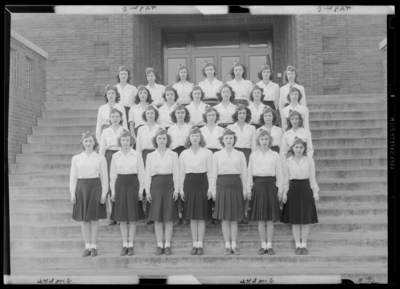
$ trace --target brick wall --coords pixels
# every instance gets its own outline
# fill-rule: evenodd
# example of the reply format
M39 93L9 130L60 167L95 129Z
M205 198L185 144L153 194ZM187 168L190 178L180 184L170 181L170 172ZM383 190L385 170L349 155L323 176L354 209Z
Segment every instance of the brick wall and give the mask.
M384 85L382 90L383 92L384 97L386 98L387 92L387 38L384 39L384 40L380 42L379 47L379 48L381 52L381 56L383 68L383 77Z
M9 107L8 144L8 163L12 164L16 163L16 154L21 153L22 149L21 144L27 144L27 135L32 133L31 127L36 124L36 119L41 116L41 111L44 107L46 87L46 54L41 54L35 51L35 46L31 48L23 43L24 39L18 35L14 36L12 34L10 42L10 62ZM14 38L18 36L18 40Z

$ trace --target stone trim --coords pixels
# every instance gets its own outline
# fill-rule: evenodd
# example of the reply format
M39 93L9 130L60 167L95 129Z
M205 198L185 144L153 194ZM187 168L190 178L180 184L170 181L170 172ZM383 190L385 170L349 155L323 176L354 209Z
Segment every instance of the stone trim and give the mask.
M11 29L11 37L12 37L23 44L37 53L47 59L48 59L48 53L39 47L34 44L30 41L15 31Z
M379 49L381 50L385 47L387 46L387 38L386 38L382 40L379 45Z

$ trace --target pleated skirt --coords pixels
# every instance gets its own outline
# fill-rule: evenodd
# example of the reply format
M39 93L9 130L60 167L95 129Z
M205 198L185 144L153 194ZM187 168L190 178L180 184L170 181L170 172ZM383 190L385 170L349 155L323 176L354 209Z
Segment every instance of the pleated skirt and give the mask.
M119 174L116 181L115 186L115 202L113 202L113 206L111 215L110 219L114 221L120 221L124 222L129 221L138 221L144 219L144 215L142 203L140 202L138 197L139 189L139 183L138 179L137 174Z
M87 222L92 221L97 221L100 219L107 219L106 206L100 203L102 191L102 188L100 178L92 178L90 179L78 179L75 196L76 196L76 202L73 206L72 219L76 221L83 221Z
M219 103L217 98L204 98L203 101L206 104L213 106L217 105Z
M266 105L270 106L272 109L276 111L276 107L275 106L274 101L267 101L265 100L261 102L265 105Z
M183 188L185 199L183 211L183 218L193 220L207 220L211 219L212 215L212 209L209 201L207 198L207 194L209 186L207 177L207 173L188 173L185 177Z
M249 160L251 153L251 149L245 148L235 148L237 147L233 148L244 153L246 160L246 164L248 167Z
M308 179L303 180L290 180L288 193L287 194L287 200L283 207L281 219L281 223L296 224L311 224L318 223L318 220L315 203L312 190Z
M220 149L207 148L211 151L212 151L213 154L218 151L220 151Z
M272 146L269 148L273 151L277 152L279 155L279 146Z
M214 214L214 218L227 221L240 221L244 219L244 205L243 188L241 180L239 174L227 174L225 175L219 175L217 180L216 197Z
M105 156L107 163L108 180L110 180L110 170L112 158L112 155L117 152L119 151L117 150L106 150L105 155ZM111 190L109 188L108 194L111 194Z
M164 222L162 223L179 220L177 203L173 199L174 187L172 174L168 175L156 175L152 176L150 192L152 200L149 212L148 219L157 222Z
M278 193L278 189L276 186L276 177L253 177L253 185L251 198L250 205L250 214L249 220L254 221L271 221L276 222L280 220L280 211L277 193Z
M144 149L142 152L142 156L144 164L144 168L146 165L147 155L155 150L156 149ZM150 208L151 204L150 203L146 201L145 218L148 219ZM146 192L144 189L143 199L147 198L146 197Z
M173 151L177 153L178 155L179 157L182 152L183 151L186 149L184 146L180 146L172 150Z

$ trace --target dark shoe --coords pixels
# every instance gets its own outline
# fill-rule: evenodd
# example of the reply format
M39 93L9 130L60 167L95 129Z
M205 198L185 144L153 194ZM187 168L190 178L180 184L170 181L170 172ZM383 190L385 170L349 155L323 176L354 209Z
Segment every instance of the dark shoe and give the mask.
M230 255L231 253L231 249L229 248L225 248L224 251L225 256L226 255Z
M149 225L154 224L154 221L148 220L146 223L146 225Z
M82 257L85 257L90 256L91 253L89 249L87 249L83 252Z
M91 250L91 256L93 257L97 256L97 249L93 248Z
M115 221L110 221L109 226L112 226L117 224L117 222Z
M213 218L209 220L208 224L213 225L215 224L215 220Z
M166 247L164 250L164 254L167 255L171 255L172 253L170 247Z
M221 220L215 219L214 220L215 224L217 225L221 224Z
M199 247L198 249L197 247L197 255L203 255L203 248Z
M259 252L258 250L258 255L264 255L266 253L266 249L262 248L260 248Z
M159 255L163 254L163 248L159 247L158 246L155 254L155 255Z
M123 247L121 251L120 256L124 256L128 254L128 248L124 247Z
M182 218L178 218L180 219L173 224L175 225L182 225Z
M134 254L134 248L133 247L129 247L128 250L128 256L133 256Z
M302 248L302 254L304 255L308 255L308 250L306 248Z
M300 255L302 254L302 248L298 247L297 249L296 247L295 254Z
M183 219L183 220L182 224L185 225L189 225L190 224L190 220L186 219Z
M244 224L248 224L249 222L248 217L245 217L243 221Z
M239 249L238 248L234 248L233 250L232 248L232 253L234 253L236 255L241 255L241 253Z
M275 255L275 253L273 249L271 248L269 249L268 249L266 253L268 253L270 255Z
M198 248L194 247L193 247L190 253L192 255L196 255L198 251Z

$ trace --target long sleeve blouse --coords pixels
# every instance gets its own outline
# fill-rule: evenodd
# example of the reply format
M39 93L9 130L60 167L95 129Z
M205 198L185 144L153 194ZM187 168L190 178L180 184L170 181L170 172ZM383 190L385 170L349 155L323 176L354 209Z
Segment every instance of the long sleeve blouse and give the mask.
M148 149L155 149L155 148L152 142L152 138L156 135L155 134L160 127L160 125L156 124L155 124L151 130L147 124L145 124L138 129L138 132L136 146L136 150L141 153L143 150Z
M194 84L187 81L183 84L179 81L172 86L177 92L179 97L177 101L178 103L183 104L188 104L192 101L189 95L192 90Z
M262 112L266 106L267 105L265 105L261 103L258 108L258 110L255 106L254 103L250 103L248 107L251 112L251 123L258 124L259 124L260 116Z
M232 115L235 113L236 107L234 104L230 103L229 104L227 108L226 109L222 103L222 102L217 105L214 106L215 109L219 112L220 116L218 123L233 123L233 120Z
M206 105L205 103L201 102L200 103L197 108L195 106L193 102L190 103L190 104L186 106L190 114L190 118L189 125L204 125L203 114L205 113Z
M108 103L105 104L99 107L97 118L96 131L96 139L99 141L101 137L102 127L104 125L110 125L110 119L109 117L111 108ZM126 129L128 129L126 118L126 114L124 106L118 103L116 103L113 107L117 108L122 114L122 126Z
M170 107L169 108L167 104L165 104L159 108L159 124L164 127L170 127L174 124L173 123L171 119L171 114L174 110L175 106L173 105Z
M121 99L119 103L125 107L130 107L135 105L134 102L134 98L138 91L138 90L135 86L128 84L122 89L120 83L116 85L118 91L121 97Z
M211 133L209 129L207 126L203 126L200 130L203 136L206 143L206 148L211 149L221 149L223 148L219 140L219 137L221 137L224 130L223 128L217 125L216 125Z
M235 99L242 99L249 100L249 97L251 93L253 85L251 81L250 80L246 80L242 78L240 81L235 80L237 79L232 79L232 80L225 82L229 85L230 85L235 93Z
M214 79L212 83L211 83L206 79L198 84L202 89L205 95L204 99L213 98L217 98L217 93L219 93L221 89L221 87L223 83L215 78Z
M281 114L282 112L282 110L285 105L285 104L289 104L287 97L291 88L289 83L280 88L279 110ZM301 105L306 106L306 97L305 90L303 86L296 83L293 85L300 90L302 95L302 99L299 102Z
M281 128L274 125L270 131L264 126L261 127L256 130L256 136L258 135L261 129L267 130L271 135L273 139L271 146L276 146L280 147L283 135L283 131Z
M257 148L256 141L256 130L254 126L246 123L244 124L243 131L240 128L237 122L231 125L227 125L229 126L227 127L236 133L237 140L234 147L237 148L243 148L250 149L254 152Z
M280 149L280 155L282 160L285 159L290 148L293 144L295 137L301 138L305 140L307 144L307 150L306 152L308 157L313 157L313 155L314 151L312 142L311 133L310 131L305 129L306 128L300 128L295 132L294 133L293 129L286 131L283 135L281 144Z
M146 87L150 92L153 103L154 104L158 106L163 105L165 102L163 95L165 92L165 86L160 84L155 83L153 87L150 87L150 84L146 85Z
M101 133L101 138L99 150L99 154L103 156L105 156L106 149L107 150L119 150L120 148L117 141L118 136L120 135L123 130L123 126L119 126L118 130L115 133L111 126L108 128L103 130L102 135Z
M263 81L261 81L256 84L260 87L263 88L263 93L265 102L266 101L273 101L275 104L275 102L277 99L279 103L280 91L280 89L278 84L271 81L270 81L267 86Z
M299 104L293 108L290 103L289 105L283 108L282 110L281 119L282 125L282 129L285 130L287 126L287 120L286 120L289 116L290 109L296 111L300 113L303 119L303 122L304 128L309 130L309 112L308 108L302 105Z
M142 116L145 109L143 109L142 105L138 104L139 105L132 106L129 111L129 122L133 122L135 128L141 125L144 125L145 123ZM157 106L153 104L153 105L157 110ZM158 124L158 121L157 122Z
M109 188L108 183L108 176L106 158L93 151L88 157L85 152L81 152L83 153L73 156L71 165L70 176L70 189L71 197L75 196L78 179L83 179L100 178L101 182L102 190L102 197L105 197L107 193Z
M181 128L180 129L176 123L169 128L167 133L171 136L172 140L171 147L170 145L171 150L172 150L180 146L184 146L187 137L188 137L191 126L185 123L181 126Z

